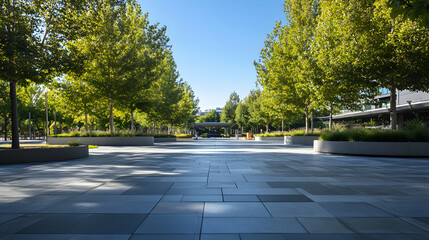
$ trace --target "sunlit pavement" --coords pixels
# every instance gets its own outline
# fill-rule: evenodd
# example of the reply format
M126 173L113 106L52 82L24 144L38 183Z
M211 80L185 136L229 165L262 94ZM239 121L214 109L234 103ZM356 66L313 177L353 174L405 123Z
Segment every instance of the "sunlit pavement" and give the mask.
M279 143L213 139L186 142L164 143L149 147L102 147L91 151L91 158L64 162L0 166L0 239L59 240L65 239L102 240L156 240L251 240L307 239L330 240L388 239L393 240L429 240L429 159L383 158L314 154L311 148L301 147L287 147Z

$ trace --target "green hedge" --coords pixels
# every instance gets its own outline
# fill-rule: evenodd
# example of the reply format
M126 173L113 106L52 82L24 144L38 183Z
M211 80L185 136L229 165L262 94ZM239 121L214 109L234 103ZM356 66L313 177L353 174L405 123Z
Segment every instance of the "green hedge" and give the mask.
M370 129L360 128L356 128L341 130L327 131L323 131L319 139L326 141L345 141L368 142L429 142L429 128L421 127L413 129L393 130Z
M305 130L296 130L285 132L277 132L261 134L257 134L254 136L259 137L272 137L291 136L318 136L322 133L321 132L319 129L315 129L312 134L310 131L307 135L305 132Z
M190 134L178 134L174 136L176 136L176 138L190 138L194 137Z
M152 136L156 138L161 138L176 137L175 135L161 134L147 134L135 132L127 131L119 131L121 132L116 132L112 133L108 132L77 132L65 133L54 135L49 136L52 137L127 137L146 136Z

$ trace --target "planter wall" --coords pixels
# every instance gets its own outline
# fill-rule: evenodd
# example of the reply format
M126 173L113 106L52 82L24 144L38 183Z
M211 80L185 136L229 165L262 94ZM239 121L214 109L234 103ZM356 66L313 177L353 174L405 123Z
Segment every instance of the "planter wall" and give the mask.
M284 144L289 145L298 145L313 146L313 142L314 140L318 140L319 136L285 136L284 139Z
M323 141L316 140L314 143L314 152L329 153L341 154L360 155L383 156L406 157L429 157L429 142L360 142L338 141Z
M85 158L89 156L88 146L78 146L74 147L49 148L25 149L12 149L0 150L0 164L28 163L42 162L59 161L69 160L74 159Z
M136 137L50 137L46 140L48 144L57 145L66 145L70 142L78 142L84 145L112 146L150 146L154 144L154 137L150 136L140 136Z
M178 140L174 137L170 137L172 138L154 138L154 142L156 143L169 142L175 142Z
M279 137L255 137L255 141L283 141L283 138L285 137L281 136Z

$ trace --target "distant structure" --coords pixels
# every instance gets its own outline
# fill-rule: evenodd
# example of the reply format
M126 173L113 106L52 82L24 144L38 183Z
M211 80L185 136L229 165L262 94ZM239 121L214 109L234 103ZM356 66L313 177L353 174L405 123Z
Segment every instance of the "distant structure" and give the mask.
M222 114L222 108L218 107L215 109L207 109L203 111L200 110L197 115L198 116L203 116L210 112L214 110L216 110L216 113L221 114Z
M403 127L404 123L417 117L428 125L429 123L429 92L418 92L405 90L403 91L397 91L397 97L396 101L397 107L397 119L399 128ZM340 114L332 116L334 121L348 121L359 120L363 122L367 122L374 120L385 126L389 126L390 102L390 91L386 89L381 89L381 94L375 97L376 103L375 105L368 105L363 107L362 111L344 111ZM322 117L321 120L329 120L329 117Z

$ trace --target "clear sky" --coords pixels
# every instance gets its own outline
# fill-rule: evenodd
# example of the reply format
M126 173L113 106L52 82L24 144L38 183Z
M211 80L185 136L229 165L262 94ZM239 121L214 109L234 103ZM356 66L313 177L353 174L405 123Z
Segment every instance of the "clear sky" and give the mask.
M258 59L260 51L263 47L267 34L271 32L275 25L275 21L284 21L285 17L283 10L283 0L138 0L143 10L149 13L149 18L152 23L157 22L167 26L167 32L179 72L184 81L189 83L200 100L200 105L201 110L218 107L223 107L231 92L236 91L242 99L247 96L250 90L256 88L256 72L252 62Z

